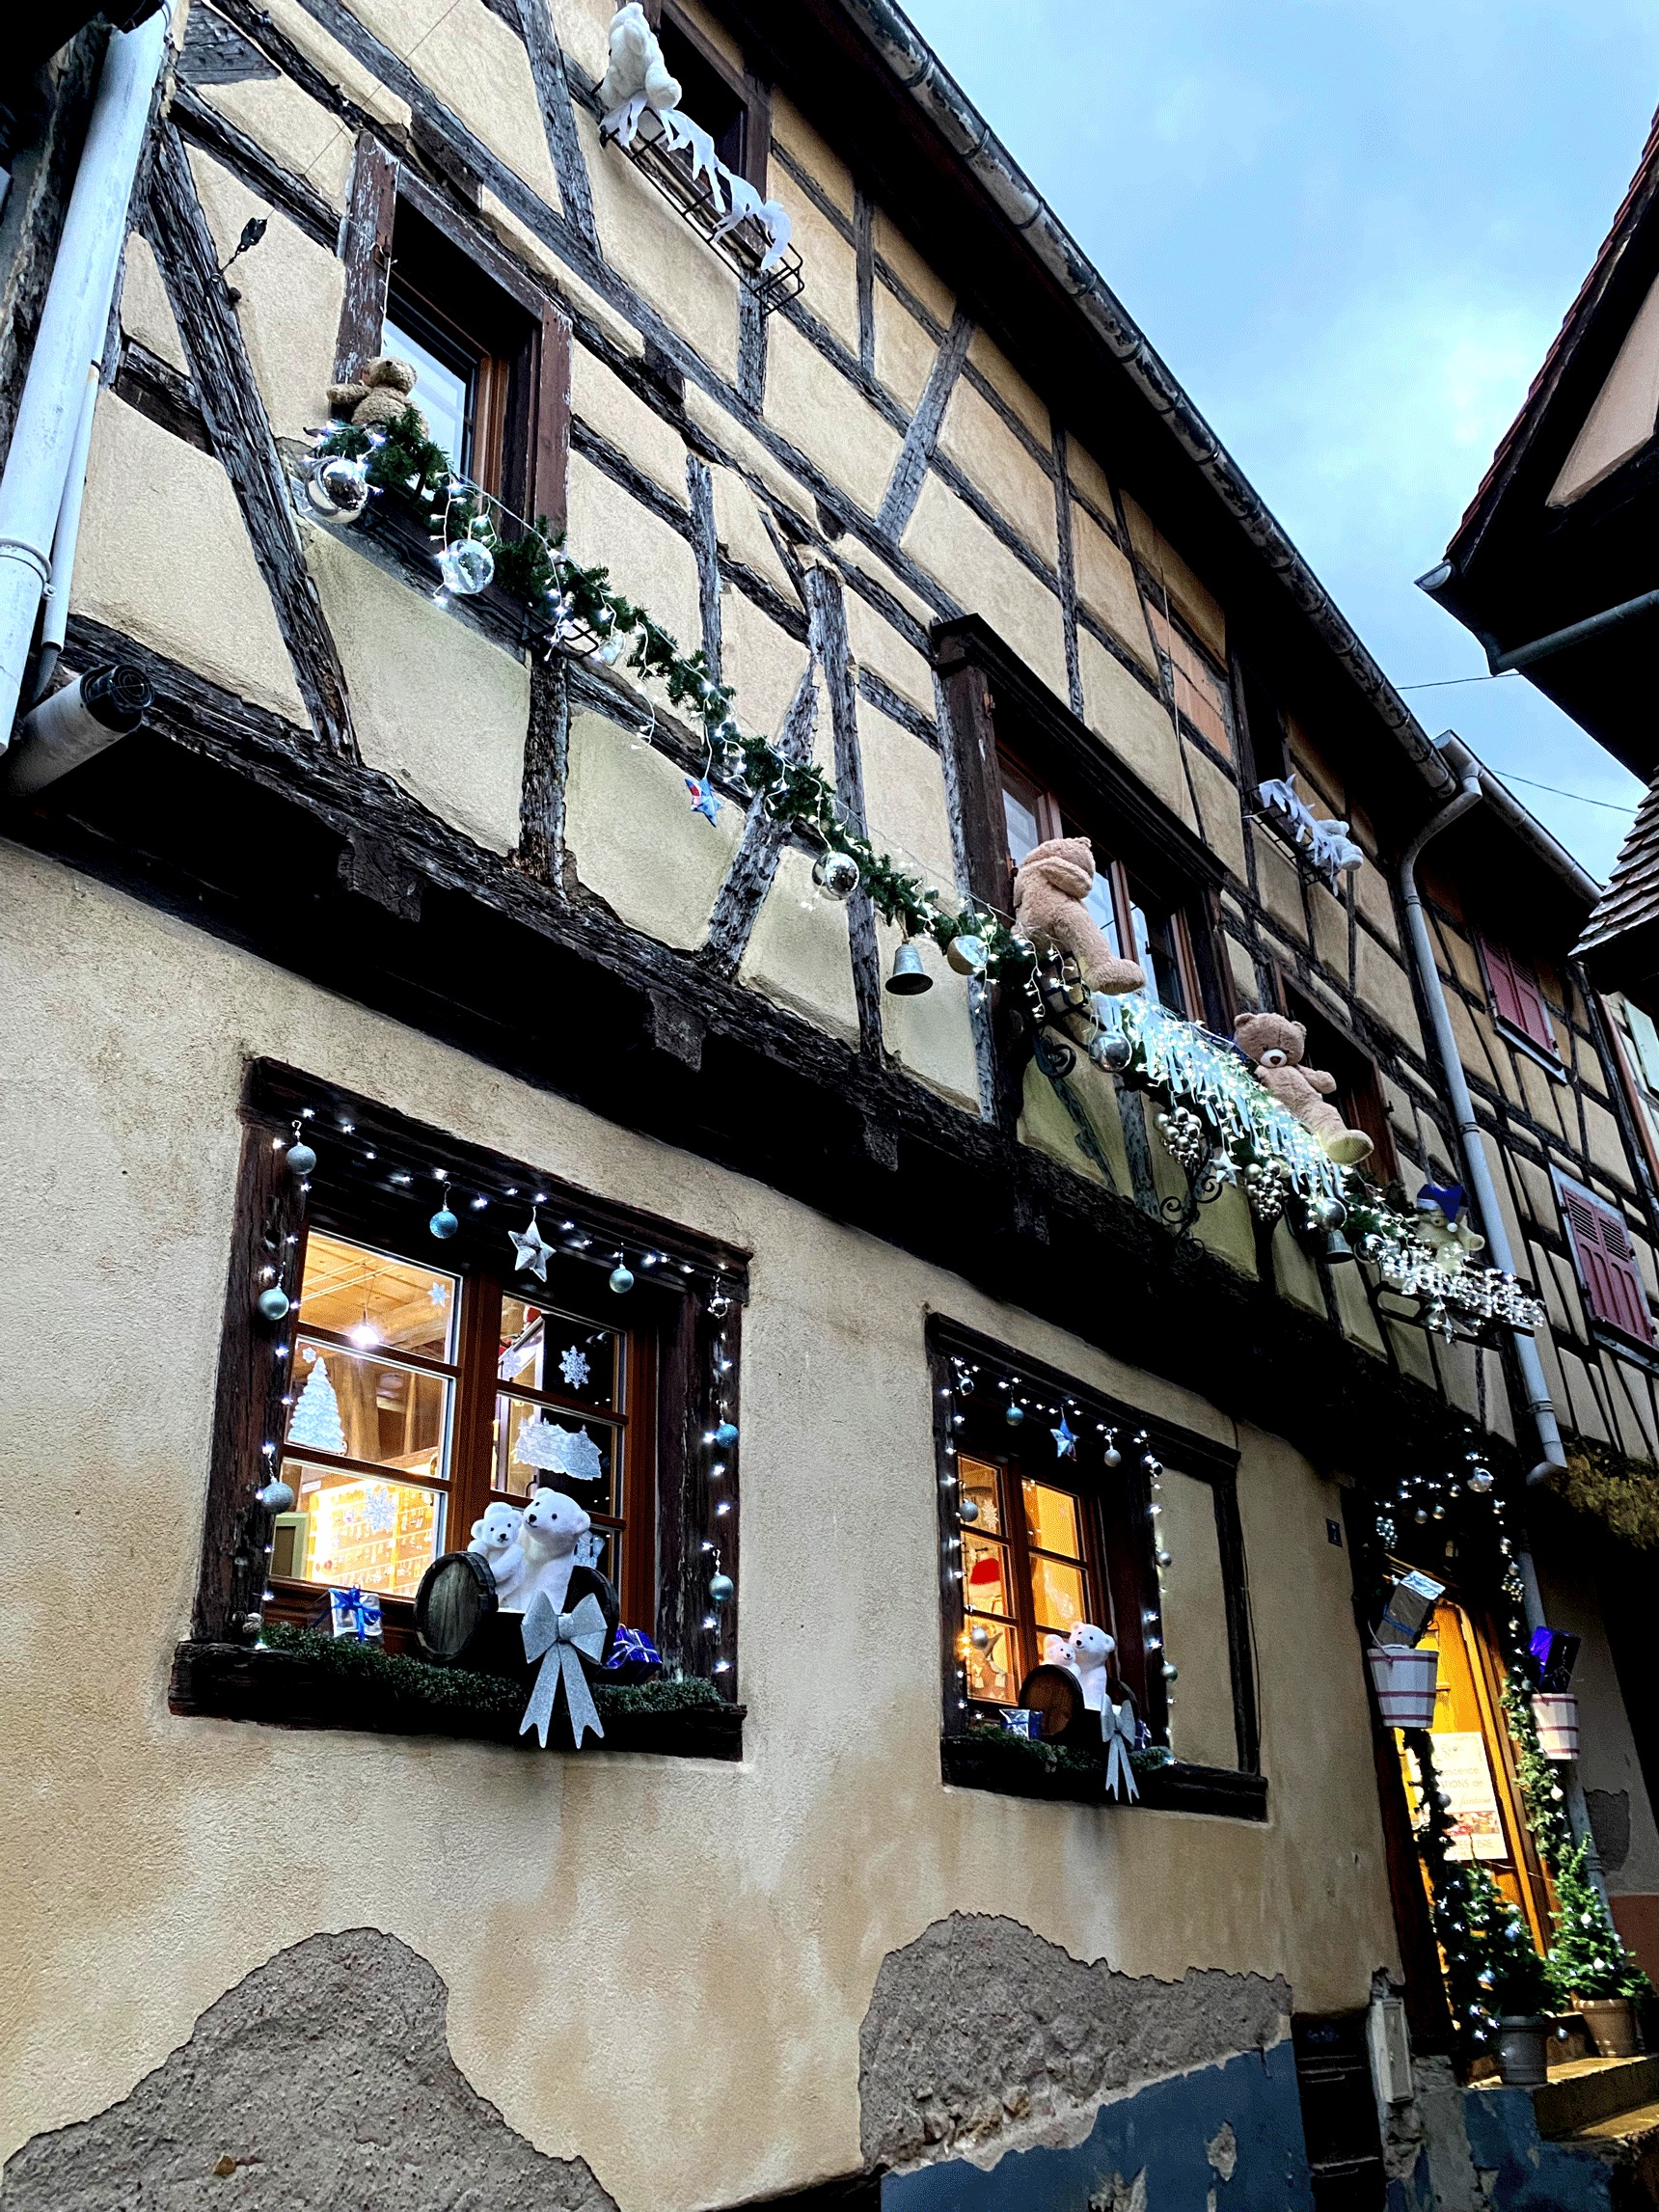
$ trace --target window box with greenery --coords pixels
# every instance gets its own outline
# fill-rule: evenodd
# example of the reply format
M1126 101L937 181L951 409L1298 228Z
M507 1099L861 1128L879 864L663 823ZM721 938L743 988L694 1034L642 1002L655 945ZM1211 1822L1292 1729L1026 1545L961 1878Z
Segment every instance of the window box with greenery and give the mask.
M572 1496L588 1518L573 1572L602 1596L607 1619L639 1630L661 1652L660 1672L637 1660L587 1669L608 1747L740 1757L743 1709L737 1703L737 1381L745 1257L654 1218L606 1204L300 1073L261 1061L251 1067L203 1559L192 1635L176 1655L173 1709L295 1725L457 1734L518 1743L530 1679L509 1610L494 1618L494 1578L466 1570L485 1593L478 1634L440 1649L417 1598L433 1563L464 1550L489 1507L520 1507L543 1486ZM380 1642L335 1637L331 1592L359 1592L379 1606ZM571 1741L561 1700L551 1741Z
M946 1782L1017 1795L1088 1803L1112 1803L1097 1716L1046 1704L1037 1739L1004 1718L1048 1698L1059 1644L1079 1624L1093 1624L1112 1637L1106 1691L1114 1706L1130 1705L1141 1737L1130 1757L1138 1796L1123 1803L1265 1818L1267 1783L1260 1770L1248 1599L1236 1494L1237 1454L1126 1406L952 1324L936 1320L930 1332L939 1498L943 1774ZM1167 1580L1176 1563L1162 1532L1166 1480L1187 1483L1204 1504L1192 1542L1207 1552L1216 1619L1206 1624L1208 1646L1226 1650L1226 1681L1206 1684L1205 1761L1183 1759L1172 1719L1180 1665L1165 1643ZM1217 1690L1223 1691L1225 1743L1216 1734Z

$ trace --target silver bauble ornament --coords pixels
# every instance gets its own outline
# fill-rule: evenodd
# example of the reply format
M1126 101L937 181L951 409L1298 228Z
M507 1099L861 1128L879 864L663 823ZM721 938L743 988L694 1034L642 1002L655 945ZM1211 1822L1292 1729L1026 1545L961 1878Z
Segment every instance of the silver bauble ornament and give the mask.
M258 1313L268 1321L281 1322L290 1311L291 1301L286 1292L279 1285L274 1285L259 1294L257 1303Z
M266 1511L274 1515L291 1511L296 1501L294 1490L287 1483L279 1479L271 1479L257 1491L257 1502Z
M1158 1550L1156 1555L1156 1564L1160 1569L1167 1569L1172 1563L1172 1554L1165 1550Z
M1417 1525L1426 1525L1429 1516L1426 1508L1418 1507L1413 1515L1413 1520Z
M983 939L970 931L954 936L946 949L947 964L957 973L966 975L982 973L987 964L988 954Z
M634 1286L635 1278L631 1270L623 1264L618 1264L612 1272L609 1278L609 1286L612 1292L618 1295L624 1295L631 1291Z
M964 1498L959 1505L959 1516L964 1521L972 1522L977 1521L980 1512L977 1502L971 1498Z
M438 563L446 589L458 596L474 596L485 589L493 579L495 568L494 559L488 547L477 538L465 537L447 545L438 558Z
M1088 1058L1096 1065L1109 1072L1121 1072L1129 1067L1132 1054L1132 1048L1127 1036L1119 1029L1103 1029L1092 1039L1087 1049Z
M310 1175L316 1166L317 1157L313 1147L303 1141L297 1140L288 1146L286 1156L286 1163L290 1171L302 1177Z
M813 879L826 895L838 902L847 900L858 888L861 878L857 863L851 855L838 851L830 851L820 856L813 865Z
M712 1601L718 1605L723 1605L735 1595L735 1584L731 1577L722 1572L718 1572L712 1577L709 1584L709 1592Z
M453 1238L458 1232L459 1220L447 1204L431 1216L428 1224L430 1233L437 1239L446 1240Z
M1495 1478L1490 1470L1482 1466L1476 1466L1467 1478L1466 1488L1477 1494L1487 1494L1494 1488Z
M323 456L313 465L304 481L305 500L315 515L347 526L359 520L368 502L369 490L364 460L340 454Z
M1341 1229L1347 1219L1347 1209L1342 1201L1333 1197L1327 1196L1310 1200L1308 1207L1309 1220L1319 1229L1329 1232Z
M1102 1454L1102 1462L1107 1469L1115 1469L1121 1464L1122 1455L1115 1445L1108 1444Z
M991 1632L981 1625L976 1625L969 1630L969 1642L976 1651L984 1652L990 1648L992 1640Z

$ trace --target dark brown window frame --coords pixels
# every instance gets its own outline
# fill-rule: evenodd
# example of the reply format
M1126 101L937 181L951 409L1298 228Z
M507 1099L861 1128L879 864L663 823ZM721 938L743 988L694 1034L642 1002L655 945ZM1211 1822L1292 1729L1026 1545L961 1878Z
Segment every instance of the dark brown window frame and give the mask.
M1373 1138L1373 1151L1364 1169L1373 1180L1386 1187L1398 1174L1397 1150L1376 1057L1351 1032L1316 1002L1282 967L1274 969L1281 1009L1289 1018L1301 1022L1311 1034L1307 1053L1308 1063L1337 1077L1338 1090L1329 1100L1349 1125ZM1328 1035L1331 1046L1319 1042L1321 1030Z
M472 296L452 312L440 297L429 303L469 332L492 364L492 405L497 421L488 441L494 451L481 481L513 513L533 524L544 514L556 534L567 522L571 403L571 320L564 307L443 196L397 159L376 136L365 130L357 142L340 240L346 282L336 349L336 378L346 381L379 352L394 264L394 242L401 206L459 257ZM523 326L510 352L486 343L491 324L511 324L516 317Z
M941 1771L946 1782L1005 1792L1098 1803L1104 1791L1094 1777L1026 1773L989 1760L967 1734L959 1648L965 1617L957 1562L954 1461L959 1451L995 1459L998 1379L1018 1378L1023 1387L1079 1406L1091 1432L1096 1421L1117 1431L1123 1463L1107 1477L1091 1479L1087 1463L1044 1469L1044 1480L1074 1490L1099 1517L1087 1538L1113 1618L1101 1624L1119 1639L1113 1665L1156 1739L1168 1742L1168 1708L1160 1663L1149 1666L1142 1614L1156 1605L1157 1590L1151 1491L1138 1455L1150 1450L1172 1471L1209 1483L1214 1503L1224 1591L1238 1766L1219 1769L1179 1761L1139 1777L1142 1804L1265 1819L1267 1784L1260 1769L1260 1731L1248 1581L1237 1492L1237 1452L1125 1404L944 1316L933 1315L926 1331L933 1392L940 1569ZM982 1374L974 1398L984 1409L991 1448L977 1440L974 1414L958 1430L952 1427L951 1363L958 1357L980 1363ZM1002 1424L1002 1452L1010 1433Z
M740 1421L741 1319L748 1293L748 1253L647 1214L600 1199L333 1083L269 1059L248 1065L240 1108L243 1131L219 1365L200 1570L187 1653L198 1661L204 1648L245 1662L250 1651L246 1619L264 1610L268 1519L254 1495L268 1472L266 1444L282 1438L298 1306L278 1325L259 1319L255 1302L266 1270L296 1251L309 1209L324 1227L349 1214L359 1237L396 1248L414 1245L447 1172L455 1189L477 1188L542 1193L539 1214L551 1243L562 1218L576 1219L593 1240L596 1280L612 1247L667 1256L655 1271L636 1267L628 1321L654 1331L657 1345L655 1597L652 1617L630 1622L654 1636L668 1670L710 1679L738 1719L740 1598L735 1592L707 1630L712 1550L741 1591L739 1452L712 1452L706 1440L722 1416ZM484 1243L505 1245L508 1219L494 1203L479 1213L459 1205L456 1238L433 1247L436 1263L449 1270ZM284 1163L285 1146L309 1107L305 1130L320 1155L310 1198ZM203 1703L200 1663L179 1710L244 1709ZM391 1184L386 1169L396 1159L416 1168L417 1187ZM727 1303L717 1315L707 1295L716 1285ZM392 1600L393 1646L404 1608Z

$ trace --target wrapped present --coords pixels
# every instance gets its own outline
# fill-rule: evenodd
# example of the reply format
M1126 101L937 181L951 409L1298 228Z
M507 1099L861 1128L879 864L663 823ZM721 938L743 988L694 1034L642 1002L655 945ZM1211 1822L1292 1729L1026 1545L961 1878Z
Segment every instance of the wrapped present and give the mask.
M1044 1716L1042 1710L1021 1707L1008 1708L999 1708L1002 1724L1011 1733L1030 1740L1042 1740Z
M1563 1694L1569 1689L1572 1673L1580 1651L1581 1639L1578 1635L1540 1625L1532 1633L1529 1646L1534 1677L1537 1689L1545 1693Z
M612 1651L603 1663L606 1670L613 1670L629 1665L659 1669L663 1664L661 1654L651 1638L642 1631L619 1625L615 1631Z
M336 1638L349 1637L362 1642L383 1642L382 1614L378 1597L356 1586L341 1590L332 1589L328 1592L331 1632Z
M1390 1591L1375 1634L1377 1642L1387 1647L1412 1648L1417 1645L1445 1586L1421 1570L1413 1570L1396 1582Z

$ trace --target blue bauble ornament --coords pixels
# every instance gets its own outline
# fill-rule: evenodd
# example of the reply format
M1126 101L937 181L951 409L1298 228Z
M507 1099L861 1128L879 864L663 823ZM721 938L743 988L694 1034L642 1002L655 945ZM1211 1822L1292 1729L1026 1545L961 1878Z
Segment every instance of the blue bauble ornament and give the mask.
M609 1277L609 1286L612 1292L618 1295L625 1295L634 1288L635 1278L633 1273L624 1264L618 1264Z
M735 1593L735 1584L731 1577L721 1572L712 1576L709 1586L709 1591L712 1601L718 1605L722 1605L730 1599Z
M297 1140L286 1149L286 1162L290 1171L301 1177L309 1176L316 1166L317 1159L314 1149L305 1142Z
M428 1224L430 1232L436 1239L447 1240L455 1237L459 1226L458 1218L447 1204L431 1216Z
M279 1322L286 1318L290 1309L291 1301L286 1292L280 1285L274 1285L259 1294L257 1303L258 1312L268 1321Z
M1017 1403L1010 1403L1006 1408L1005 1417L1007 1425L1016 1428L1022 1424L1025 1417L1024 1408Z
M714 1433L714 1442L722 1449L728 1449L738 1441L739 1430L736 1424L727 1420L721 1422Z

